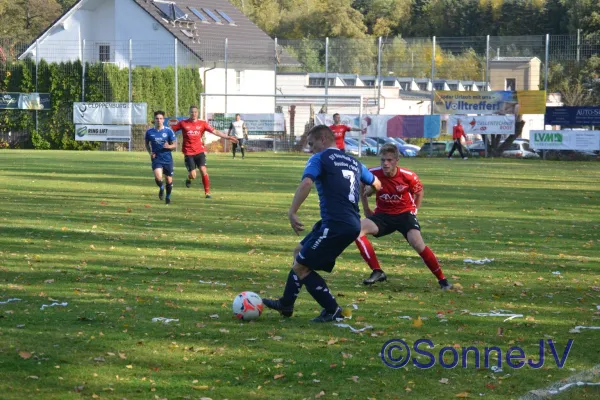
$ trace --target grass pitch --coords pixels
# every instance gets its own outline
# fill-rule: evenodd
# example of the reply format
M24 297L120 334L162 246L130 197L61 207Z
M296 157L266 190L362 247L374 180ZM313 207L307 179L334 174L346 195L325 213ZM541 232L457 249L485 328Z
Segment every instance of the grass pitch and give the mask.
M186 190L182 155L177 153L172 206L160 203L146 153L0 151L0 303L16 297L21 300L0 304L0 399L77 399L81 398L126 399L326 399L439 399L458 398L511 399L593 367L600 361L599 331L584 329L578 334L568 332L576 326L600 326L600 164L502 160L401 159L401 165L418 173L425 187L424 203L419 215L425 241L437 255L449 280L460 285L458 292L441 293L432 274L399 234L371 240L390 282L367 288L360 283L370 272L353 245L344 252L332 274L324 276L341 305L353 309L352 319L345 321L356 328L374 326L360 334L332 325L309 324L320 308L303 290L292 318L286 320L268 309L257 322L245 323L232 319L231 302L238 292L251 289L264 297L280 296L292 260L291 253L299 239L288 226L287 211L308 155L249 154L245 161L211 153L207 159L214 199L204 199L200 179ZM458 350L457 366L419 369L411 363L400 369L388 368L379 357L383 344L393 338L404 339L410 346L418 339L431 339L435 348L419 347L437 356L445 345ZM564 368L558 368L547 345L544 367L513 369L506 364L506 351L515 345L523 348L527 357L539 362L539 341L553 339L560 359L568 339L575 339ZM315 190L299 212L307 228L318 219L318 205ZM484 348L494 346L502 349L502 373L484 367ZM486 312L503 309L524 316L503 322L504 318L471 316L470 312ZM476 346L482 351L479 369L471 352L467 368L462 368L461 347ZM484 265L464 264L463 259L495 259ZM180 320L167 325L151 322L156 316ZM594 397L598 390L577 388L578 395ZM454 357L448 348L441 360L450 365ZM377 165L377 158L366 158L365 165ZM67 306L40 307L66 301ZM499 358L492 353L490 367Z

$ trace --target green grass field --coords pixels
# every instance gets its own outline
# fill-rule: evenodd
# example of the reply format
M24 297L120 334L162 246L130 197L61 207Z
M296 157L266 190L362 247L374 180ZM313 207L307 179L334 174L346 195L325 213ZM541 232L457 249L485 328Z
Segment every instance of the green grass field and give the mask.
M317 325L307 322L321 310L304 290L291 320L267 310L258 321L246 324L232 318L231 301L242 290L252 290L267 298L281 295L298 238L288 226L287 211L308 155L251 154L244 160L210 153L209 162L213 199L205 200L199 179L189 190L184 187L185 172L181 154L176 154L176 175L171 207L159 202L146 153L0 151L0 303L16 297L22 300L0 305L0 399L73 399L86 398L119 399L393 399L397 398L436 399L462 398L513 399L594 367L600 360L599 330L568 333L577 325L600 327L600 164L502 160L403 159L400 164L418 173L425 186L425 199L419 215L425 241L438 256L449 280L460 285L458 291L443 294L427 268L399 234L372 240L390 282L366 288L360 283L370 272L355 246L348 247L326 280L342 306L356 309L348 323L357 328L374 326L360 334L332 325ZM442 347L476 346L482 351L480 368L475 368L472 352L466 368L461 368L462 353L457 368L420 369L410 363L399 370L386 367L379 356L384 343L397 337L411 344L422 338L435 342L435 349L420 347L437 355ZM517 345L538 362L538 342L553 339L560 357L568 339L575 339L565 366L558 369L548 346L544 368L511 369L504 360L501 373L484 368L483 348L497 345L503 352ZM318 219L318 204L315 190L299 213L308 227ZM578 388L555 398L600 398L600 389ZM501 309L524 315L520 318L479 317L468 314ZM155 317L177 318L179 322L166 325L152 322ZM464 258L495 260L485 265L464 264ZM40 308L44 304L68 302L67 307ZM367 166L377 165L376 158L367 158ZM453 357L448 350L444 359L450 364ZM226 283L204 285L199 280Z

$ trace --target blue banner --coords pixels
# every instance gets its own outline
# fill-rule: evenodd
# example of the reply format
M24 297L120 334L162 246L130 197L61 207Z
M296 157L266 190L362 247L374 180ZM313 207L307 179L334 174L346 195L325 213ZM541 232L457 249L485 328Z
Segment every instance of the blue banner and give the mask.
M592 107L565 106L563 107L547 107L545 115L545 125L577 126L588 125L600 125L600 106Z

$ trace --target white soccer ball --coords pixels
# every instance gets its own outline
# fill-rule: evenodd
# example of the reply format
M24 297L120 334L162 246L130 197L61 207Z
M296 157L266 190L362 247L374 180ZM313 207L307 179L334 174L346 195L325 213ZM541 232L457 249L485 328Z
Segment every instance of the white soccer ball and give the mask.
M262 313L263 309L263 302L260 296L253 292L248 291L244 291L235 297L233 304L233 313L237 318L245 321L249 321L257 319Z

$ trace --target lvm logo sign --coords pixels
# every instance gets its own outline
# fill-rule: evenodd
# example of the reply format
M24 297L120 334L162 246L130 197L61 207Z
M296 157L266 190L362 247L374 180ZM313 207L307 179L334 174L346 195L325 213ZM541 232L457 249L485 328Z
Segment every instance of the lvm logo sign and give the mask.
M543 143L547 144L551 143L562 144L563 142L563 135L560 133L535 133L534 136L534 141L538 143Z

